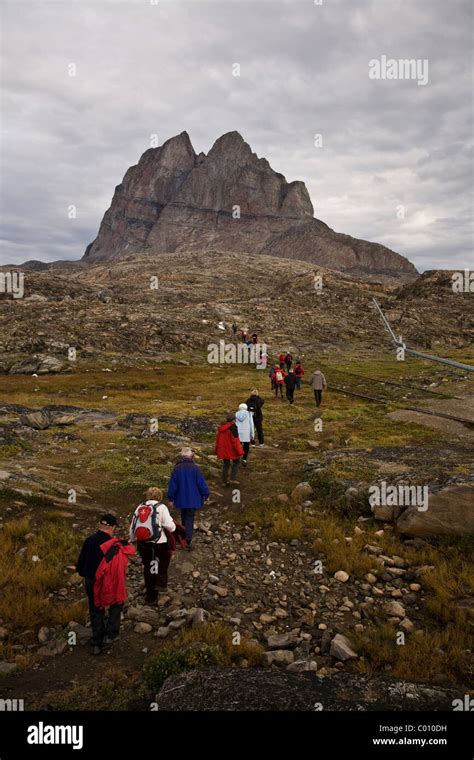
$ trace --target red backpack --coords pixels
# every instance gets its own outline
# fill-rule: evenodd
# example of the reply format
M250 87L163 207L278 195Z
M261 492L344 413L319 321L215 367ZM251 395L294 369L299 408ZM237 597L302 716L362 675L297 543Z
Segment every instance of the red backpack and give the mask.
M151 501L141 504L136 510L132 520L131 531L131 535L135 541L156 541L161 537L162 529L158 522L157 513L158 501Z

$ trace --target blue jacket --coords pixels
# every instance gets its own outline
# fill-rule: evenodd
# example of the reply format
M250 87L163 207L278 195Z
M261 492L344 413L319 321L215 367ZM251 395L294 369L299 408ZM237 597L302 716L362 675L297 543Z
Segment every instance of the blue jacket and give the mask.
M169 480L167 495L169 500L173 502L177 508L182 509L190 508L194 509L198 509L202 507L205 499L209 496L209 489L203 474L198 465L188 459L184 458L175 465Z

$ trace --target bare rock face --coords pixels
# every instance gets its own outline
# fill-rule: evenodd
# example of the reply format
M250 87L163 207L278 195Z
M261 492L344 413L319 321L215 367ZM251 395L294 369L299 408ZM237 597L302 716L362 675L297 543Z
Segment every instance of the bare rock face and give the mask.
M468 483L445 488L429 497L428 509L423 512L415 506L408 507L398 519L397 528L401 533L422 537L441 534L450 535L474 535L474 487Z
M258 253L313 262L329 268L366 276L378 276L409 280L416 276L416 269L405 258L383 246L336 233L323 223L313 217L313 207L304 183L299 181L288 183L283 175L273 171L266 159L257 157L238 132L227 133L217 140L208 154L195 154L188 134L184 132L159 147L147 150L138 163L127 171L121 184L116 188L111 206L105 214L95 241L88 246L84 256L86 262L106 260L129 254L217 250L225 252Z

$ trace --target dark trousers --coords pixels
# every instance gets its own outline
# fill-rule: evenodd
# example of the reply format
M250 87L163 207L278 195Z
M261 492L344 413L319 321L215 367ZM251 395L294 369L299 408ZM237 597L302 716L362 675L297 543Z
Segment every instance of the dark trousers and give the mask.
M322 399L322 390L318 390L316 389L315 388L314 393L316 404L319 407L321 403Z
M301 387L301 377L297 377L296 380L295 388L299 390Z
M112 639L116 638L119 633L121 613L124 603L111 605L108 609L108 614L106 619L106 609L97 608L94 603L94 579L85 578L85 590L87 594L89 603L89 610L92 632L92 642L94 646L102 647L104 636Z
M157 599L159 589L163 590L166 589L168 580L168 570L171 558L171 553L167 546L167 542L159 544L151 542L137 542L137 549L143 562L145 587L147 599L152 602Z
M283 384L275 384L275 396L278 397L278 390L280 390L280 396L283 397Z
M289 374L289 370L290 371L292 364L291 360L290 362L286 362L286 370Z
M294 387L287 387L286 390L286 397L290 404L293 404L294 400Z
M250 442L242 442L242 446L244 451L243 458L242 456L243 461L247 461L248 456L250 448Z
M230 471L230 480L236 480L240 461L241 460L237 459L235 460L223 460L223 471L222 476L224 484L229 482L229 469Z
M260 419L254 419L254 423L255 429L259 444L263 444L264 442L263 421Z
M181 521L186 531L185 535L186 543L190 544L193 536L195 513L196 515L196 509L187 508L185 509L181 509Z

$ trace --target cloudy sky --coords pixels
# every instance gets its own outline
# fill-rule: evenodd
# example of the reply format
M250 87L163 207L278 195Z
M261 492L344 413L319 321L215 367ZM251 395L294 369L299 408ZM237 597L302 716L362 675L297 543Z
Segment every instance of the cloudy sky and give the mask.
M150 145L150 136L157 134L160 143L186 129L197 152L207 152L220 134L237 129L254 150L290 181L300 179L307 184L317 216L338 231L382 243L407 256L422 271L426 269L473 267L471 212L473 179L472 136L471 0L238 0L0 0L2 18L1 183L2 263L79 258L96 235L100 221L123 174ZM368 61L382 58L428 61L428 82L424 86L415 79L370 79ZM71 204L78 210L75 220L67 215ZM232 75L235 63L240 64L240 76Z

